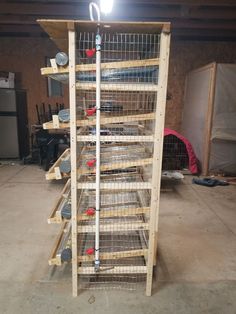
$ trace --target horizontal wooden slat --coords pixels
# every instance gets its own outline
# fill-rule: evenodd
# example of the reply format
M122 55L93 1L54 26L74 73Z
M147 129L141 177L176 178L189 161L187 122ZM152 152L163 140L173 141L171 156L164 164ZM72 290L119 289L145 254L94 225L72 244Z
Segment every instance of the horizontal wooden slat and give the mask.
M105 182L100 184L100 189L103 190L137 190L152 189L152 186L150 182ZM89 189L93 190L96 188L96 184L95 183L85 182L78 182L77 186L79 190L80 189Z
M105 63L101 63L101 70L110 69L116 69L131 68L149 66L154 66L159 64L159 59L155 58L153 59L135 60L125 61L113 62ZM47 75L64 74L69 72L69 68L67 67L58 67L58 71L54 71L52 67L47 67L45 68L41 68L41 74L43 75ZM79 64L81 65L76 65L76 72L82 71L84 72L91 71L95 71L96 69L96 64Z
M158 91L158 87L156 84L144 83L101 83L101 90L104 91L133 91L140 92L138 91L151 92L156 92ZM96 90L96 82L91 82L93 83L87 82L84 83L78 82L76 84L76 89L79 90Z
M100 136L100 141L105 142L152 142L154 141L154 137L149 135L143 135L138 136L134 135L135 136L130 135L124 136L126 135L115 135L113 136ZM96 140L96 136L92 135L78 135L77 137L77 141L88 142L95 142Z
M150 164L152 164L153 160L152 158L144 158L146 159L142 159L130 161L126 161L114 163L105 164L101 164L100 169L101 173L103 171L106 171L118 169L124 169L132 167L144 166ZM78 171L78 175L92 174L94 173L94 169L86 168L79 168Z
M139 121L151 120L155 119L155 114L153 113L147 113L143 114L139 114L129 115L119 116L107 117L101 116L101 125L116 123L134 122ZM78 127L85 126L91 126L96 125L96 118L91 118L93 119L89 119L77 120L77 125ZM47 122L43 124L43 128L46 129L54 129L55 127L53 123L54 122ZM69 128L71 124L67 123L59 123L59 128L62 129Z
M138 222L132 222L128 223L114 223L100 224L100 232L117 232L130 231L143 230L147 230L149 229L149 225L148 223ZM85 226L81 225L83 226L78 226L78 233L91 233L95 232L95 225L91 226L90 225L86 226Z
M115 252L105 252L107 253L101 252L99 255L100 260L116 260L125 258L141 256L145 256L147 254L148 250L146 249L140 249L138 250L134 250ZM85 262L94 261L94 255L85 255L81 256L78 256L78 262Z
M141 214L148 213L150 209L149 207L144 207L140 208L127 208L111 210L104 210L101 208L100 214L100 218L116 217L120 217L120 216L124 217L129 216ZM94 216L89 216L85 214L82 214L78 216L78 220L80 221L96 219L95 218Z
M99 272L100 273L105 275L106 274L137 274L135 273L141 274L139 273L145 274L147 271L147 267L145 266L116 266L112 267L100 267ZM94 267L79 267L78 270L78 274L83 275L93 274L97 274L95 271Z

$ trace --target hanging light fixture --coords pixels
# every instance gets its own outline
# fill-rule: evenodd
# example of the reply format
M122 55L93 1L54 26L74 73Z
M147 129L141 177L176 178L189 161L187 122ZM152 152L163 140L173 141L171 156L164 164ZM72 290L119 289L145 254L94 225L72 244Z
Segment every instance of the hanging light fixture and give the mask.
M105 14L106 16L106 14L110 14L112 10L113 6L113 0L100 0L100 8L101 12Z

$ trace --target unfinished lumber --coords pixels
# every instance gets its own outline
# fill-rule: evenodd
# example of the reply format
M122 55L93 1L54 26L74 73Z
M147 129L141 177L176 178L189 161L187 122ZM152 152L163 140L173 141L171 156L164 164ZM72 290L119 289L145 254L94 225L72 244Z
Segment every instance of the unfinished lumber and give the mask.
M100 231L103 232L118 232L129 231L148 230L149 228L149 223L137 222L131 224L130 222L128 223L114 223L104 224L100 224ZM78 233L91 233L95 232L95 225L79 225L78 228Z
M134 122L143 121L147 120L146 121L155 119L155 114L153 113L147 113L143 114L138 114L122 115L109 117L103 116L101 116L101 125L119 123ZM65 123L59 122L58 127L51 121L52 122L47 122L43 124L43 128L46 129L53 129L58 128L62 129L69 128L69 123ZM91 118L93 119L83 119L77 120L77 127L88 126L92 126L96 125L96 118Z
M106 164L102 164L100 167L101 172L104 171L106 171L118 169L122 169L141 166L147 165L152 163L152 158L145 158L147 159L142 159L131 161L117 162ZM94 169L84 168L79 168L77 172L78 172L78 175L94 174Z
M101 218L118 217L125 217L134 215L138 215L146 213L148 213L150 209L149 207L132 208L124 209L120 209L110 210L112 209L107 210L103 210L102 206L101 209L100 216ZM94 216L89 216L86 214L79 214L78 221L91 220L95 219L94 218Z
M62 160L67 157L70 153L70 149L68 147L63 153L57 160L53 165L48 171L45 176L47 181L48 180L56 179L58 180L62 179L61 170L60 172L59 166Z
M49 217L47 221L49 225L50 224L55 223L60 223L63 221L61 215L60 209L67 198L69 197L70 193L70 188L71 180L69 179L65 185L60 195L57 199Z
M103 142L144 142L153 142L154 140L154 139L153 135L111 135L105 136L101 135L100 140ZM96 138L96 136L92 135L77 135L77 141L82 142L95 142Z
M152 66L156 66L160 63L158 58L154 58L152 59L137 60L127 61L122 61L105 63L101 63L101 70L116 69L130 68ZM67 74L69 71L69 67L58 67L56 72L54 68L50 67L45 67L47 68L41 68L41 75L45 75L48 76L52 75L54 76L57 74ZM96 69L96 65L94 64L80 64L75 66L75 68L76 72L82 71L81 72L95 71Z
M100 272L102 274L114 274L112 275L119 274L137 274L135 273L141 274L145 274L147 271L147 267L145 266L110 266L106 267L101 267ZM78 267L78 274L82 275L95 274L96 274L94 267Z
M131 191L136 190L147 190L152 188L152 184L149 182L145 182L142 181L138 182L103 182L100 184L101 188L101 190L118 190L116 191L123 190L127 190ZM77 184L77 188L79 189L83 189L94 190L96 186L95 183L85 182L78 182Z
M156 92L157 90L157 86L156 84L144 83L136 83L138 84L130 83L101 83L101 90L104 91L128 91L141 92L139 91L148 92ZM79 90L96 90L96 83L90 82L77 82L76 85L76 89Z
M122 251L116 252L101 252L100 255L101 260L117 260L125 258L141 256L145 256L146 255L148 250L146 249L139 249L137 250ZM94 257L93 255L82 255L78 256L78 261L81 262L86 262L93 261Z

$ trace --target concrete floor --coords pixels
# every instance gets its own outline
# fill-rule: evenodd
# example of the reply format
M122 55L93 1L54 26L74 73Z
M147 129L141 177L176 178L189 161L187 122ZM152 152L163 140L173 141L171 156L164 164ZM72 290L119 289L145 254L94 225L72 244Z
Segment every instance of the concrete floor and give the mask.
M58 193L63 188L59 182L49 183L45 181L44 172L36 166L4 165L0 167L0 209L1 213L0 230L0 313L18 314L37 313L94 313L101 314L110 313L134 314L173 313L191 313L232 314L236 312L236 186L208 188L191 184L191 176L186 177L181 183L165 183L170 190L162 193L161 197L159 251L158 281L154 283L153 297L147 298L142 291L133 292L121 291L82 291L78 298L72 298L70 275L62 269L55 270L47 265L47 260L59 226L47 225L47 217Z

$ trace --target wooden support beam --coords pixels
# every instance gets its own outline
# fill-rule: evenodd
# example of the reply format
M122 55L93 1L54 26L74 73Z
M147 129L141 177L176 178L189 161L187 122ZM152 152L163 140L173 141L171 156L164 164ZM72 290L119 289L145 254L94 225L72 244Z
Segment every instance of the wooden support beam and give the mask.
M170 35L162 31L160 42L160 61L159 76L158 83L160 87L160 91L157 95L156 112L156 123L154 133L154 137L155 139L154 144L152 178L151 204L150 217L150 227L148 245L149 250L148 253L147 276L146 287L146 295L150 297L152 292L153 270L153 265L155 264L156 248L156 241L158 229L159 208L160 202L160 188L161 180L162 158L163 150L164 128L164 122L166 103L167 86L168 74L169 58L170 40Z
M13 3L5 2L1 3L0 14L20 14L37 15L42 15L44 18L50 16L60 16L65 18L65 15L71 15L79 17L88 17L87 3L79 1L77 3L69 2L67 4L63 3L54 3L56 4L46 2L42 3L19 3ZM235 0L224 0L226 1L218 0L154 0L150 1L139 0L135 0L135 6L146 5L146 7L149 5L153 6L172 5L178 6L181 5L196 6L195 7L203 6L234 7L236 6ZM116 5L118 11L125 8L125 9L129 6L134 6L134 0L117 0ZM122 11L125 12L125 10Z
M101 70L116 69L130 68L141 67L152 66L156 66L160 63L158 58L153 58L155 59L134 60L128 61L121 61L105 63L101 63ZM58 67L58 71L54 71L52 67L48 67L44 68L41 68L41 74L44 75L49 75L64 74L68 73L68 67ZM78 64L80 65L76 65L76 72L80 72L78 71L84 72L95 71L96 69L96 64Z
M40 27L40 26L36 24L34 25L13 25L9 24L3 25L5 24L0 24L0 33L19 33L19 35L23 33L26 33L39 34L43 33L43 31Z
M116 210L109 209L111 210L104 210L101 206L100 218L119 217L127 217L135 215L139 215L148 213L150 209L149 207L133 208L115 209ZM79 214L78 217L78 221L93 220L94 220L94 216L89 216L85 214ZM110 206L112 206L111 204Z
M224 40L231 39L235 39L236 38L236 34L235 30L228 30L220 29L216 30L202 29L203 30L195 29L173 29L172 34L174 38L179 38L195 40L197 39L200 40L206 38L204 39L213 40L217 40L217 39L221 40L226 39Z
M53 165L48 171L45 175L47 181L48 180L57 179L57 180L62 179L62 176L60 171L59 166L62 160L68 156L69 154L70 156L70 150L68 147L63 153L57 160ZM69 175L68 176L69 178Z
M62 218L60 214L57 213L59 209L60 204L65 200L64 194L65 196L65 194L69 195L70 191L70 186L71 180L69 179L65 185L63 189L60 194L60 195L57 199L54 205L50 215L47 221L49 225L50 224L55 223L60 223L62 222Z
M137 160L129 161L116 162L107 164L101 164L100 169L101 172L111 170L120 169L124 169L132 167L136 167L143 166L147 165L152 164L152 158L144 158L146 159L141 159ZM78 175L94 174L94 169L84 168L79 168L78 171Z
M151 120L155 119L155 114L153 113L147 113L143 114L135 114L115 116L110 117L102 116L101 117L101 125L117 123L135 122L140 121ZM95 118L89 119L83 119L77 120L77 127L86 126L91 126L96 125L96 116ZM55 127L52 121L51 122L47 122L43 124L43 128L46 129L55 129ZM59 123L59 128L62 129L69 128L69 123Z
M115 252L101 252L99 258L100 256L100 260L116 260L133 257L144 256L147 254L148 250L146 249L137 249L139 250L134 250ZM81 262L85 262L94 261L94 255L81 255L79 256L78 257L78 261Z
M101 136L100 139L103 142L145 142L153 142L153 136L151 135L126 135L116 135L112 136L108 135L110 136ZM95 142L96 140L96 136L92 135L78 135L77 137L77 141L82 142Z
M68 232L66 235L65 230L69 231L68 229L70 228L68 222L65 222L62 226L60 231L57 237L51 252L50 256L48 260L49 265L61 265L61 261L60 256L57 255L58 250L64 237L68 237Z
M148 189L149 191L152 187L152 184L149 182L145 182L139 181L141 182L104 182L100 184L101 190L127 190L131 191L138 190L144 190ZM96 186L96 184L95 183L85 182L78 182L77 187L78 189L82 189L95 190Z
M100 267L99 272L100 274L104 275L109 274L107 275L114 274L112 275L127 274L145 274L147 270L146 266L115 266L113 267ZM78 274L81 275L93 275L97 274L95 271L94 267L78 267Z
M182 19L188 21L188 19L209 20L218 20L217 23L222 23L227 20L235 20L235 11L236 7L226 6L221 7L217 6L213 9L208 6L188 6L189 9L187 14L183 14L182 6L173 6L169 7L165 5L159 5L156 2L155 5L149 6L145 3L143 4L135 5L135 7L131 4L126 4L126 10L123 10L123 6L117 7L114 17L114 20L126 19L135 20L141 19L150 20L167 20L173 23L177 19ZM1 15L0 24L14 24L16 27L20 25L35 25L37 24L36 20L42 18L52 18L59 19L57 18L72 19L89 19L87 4L84 6L80 6L79 14L76 14L73 5L67 2L66 9L60 12L60 4L55 4L59 10L54 9L53 12L48 11L43 14L38 13L27 15L27 13L20 11L14 14Z
M76 61L76 33L74 21L67 24L68 31L69 53L69 90L70 112L70 141L71 149L70 147L71 155L71 212L72 220L71 218L72 226L71 234L72 252L72 290L73 296L78 296L78 280L77 267L78 263L77 258L77 205L78 201L77 180L77 143L76 138L77 134L76 117L77 112L76 107L76 87L75 89L76 77L75 69Z
M147 230L149 229L149 225L148 223L138 222L134 222L130 223L114 223L104 224L100 224L100 232L119 232L130 231ZM95 225L87 225L89 226L81 225L83 226L78 226L78 233L94 233L95 231Z
M143 83L101 83L101 90L104 91L128 91L141 92L139 91L148 92L155 92L157 89L157 84ZM76 89L79 90L96 90L96 82L77 82L76 85Z

